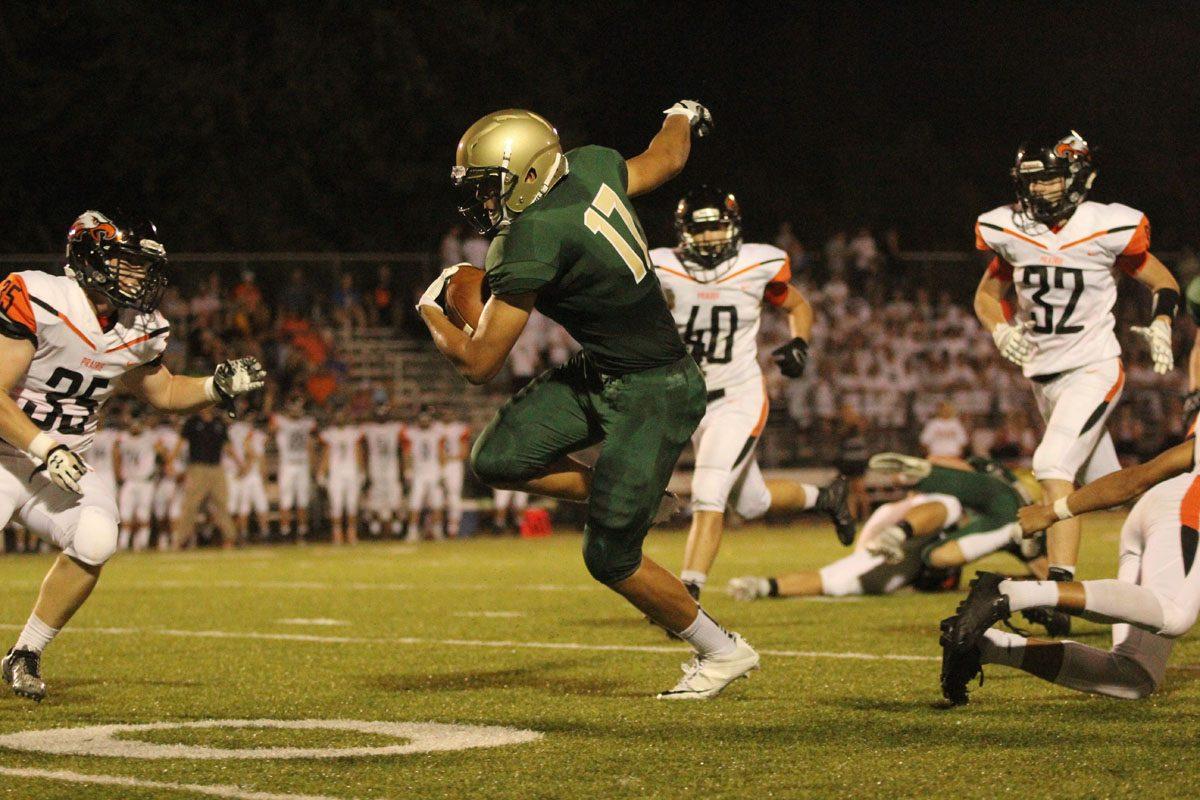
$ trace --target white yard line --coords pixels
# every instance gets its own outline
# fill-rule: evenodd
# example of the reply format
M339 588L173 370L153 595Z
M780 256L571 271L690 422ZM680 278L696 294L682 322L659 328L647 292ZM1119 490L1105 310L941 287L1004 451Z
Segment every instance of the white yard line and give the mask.
M276 589L313 591L378 590L391 591L428 590L471 591L496 591L513 590L537 592L592 591L598 588L598 584L530 584L513 586L490 583L439 583L427 585L393 582L352 582L338 583L314 581L247 581L233 580L201 581L168 579L158 581L122 583L118 581L106 582L106 591L120 590L177 589L214 588L255 590ZM29 590L30 581L0 580L0 587L14 589Z
M0 767L0 775L7 775L19 778L55 780L74 783L191 792L214 797L229 798L233 800L345 800L326 795L295 794L252 791L231 785L207 785L145 780L122 776L82 773L64 770L49 770Z
M191 630L155 628L69 627L63 632L140 636L155 635L171 637L305 642L323 644L388 645L417 645L506 649L555 650L603 652L654 653L684 654L688 651L681 646L665 645L626 645L502 640L438 639L415 637L361 637L303 634L272 633L249 631ZM839 659L873 661L906 661L923 662L940 660L937 656L910 655L906 654L792 650L767 650L758 651L765 656L787 658ZM15 624L1 624L0 629L19 630L24 626Z

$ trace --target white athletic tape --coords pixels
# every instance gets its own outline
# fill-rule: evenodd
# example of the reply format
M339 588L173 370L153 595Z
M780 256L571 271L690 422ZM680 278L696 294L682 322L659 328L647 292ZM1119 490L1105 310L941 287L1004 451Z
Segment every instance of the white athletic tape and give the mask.
M680 654L688 652L687 648L667 645L617 645L564 642L540 642L497 640L435 639L415 637L400 637L382 638L273 633L147 628L75 627L64 628L64 632L139 636L156 635L184 638L201 638L304 642L323 644L388 645L417 645L490 648L642 653L663 653ZM876 661L939 661L937 656L794 650L758 650L761 655L790 658L819 658ZM24 625L2 624L0 629L20 630Z
M300 626L335 627L351 625L347 621L325 618L315 618L311 619L303 618L288 618L276 620L278 624Z
M344 800L326 795L295 794L254 791L231 785L207 785L145 780L127 777L67 771L0 767L0 774L25 779L43 779L83 784L155 789L178 792L190 792L198 794L235 800Z
M36 730L0 735L0 748L56 755L96 756L143 759L227 760L238 759L325 759L355 757L389 756L495 747L533 742L543 737L540 732L497 726L485 726L350 720L275 720L269 719L247 720L230 719L136 724L116 724ZM339 730L393 737L406 742L391 745L332 748L299 747L219 748L187 744L162 744L115 736L139 732L206 728L269 728L293 730Z

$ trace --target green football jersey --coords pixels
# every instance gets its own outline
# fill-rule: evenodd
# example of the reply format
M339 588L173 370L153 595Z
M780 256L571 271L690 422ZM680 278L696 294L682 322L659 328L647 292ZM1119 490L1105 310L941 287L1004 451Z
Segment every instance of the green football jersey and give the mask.
M536 309L563 326L575 338L601 371L622 374L672 364L687 353L648 258L645 236L626 193L627 171L624 158L614 150L588 145L566 153L570 172L550 191L519 215L493 240L485 263L491 293L501 296L537 292Z

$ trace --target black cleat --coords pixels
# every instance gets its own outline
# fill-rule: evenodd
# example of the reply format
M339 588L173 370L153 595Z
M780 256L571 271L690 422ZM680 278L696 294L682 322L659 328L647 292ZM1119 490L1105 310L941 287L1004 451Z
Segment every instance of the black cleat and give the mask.
M46 687L40 676L40 654L31 650L14 648L9 650L5 657L0 662L0 672L4 681L11 686L15 694L39 702L45 697Z
M1008 620L1010 614L1008 598L1000 592L997 586L1008 577L996 573L979 572L970 584L970 592L959 605L954 615L943 622L943 636L950 646L961 652L974 648L985 631L997 622Z
M834 525L837 538L842 545L847 546L853 544L856 533L856 523L848 506L849 486L848 480L844 475L840 475L827 486L819 489L817 502L814 509L829 515Z
M953 646L951 635L958 622L957 615L944 619L941 624L942 663L940 681L943 697L952 705L966 705L969 701L968 685L978 674L979 686L983 686L983 674L978 646L960 649Z
M1050 637L1057 638L1069 636L1071 629L1071 616L1057 609L1040 607L1026 609L1020 612L1023 618L1029 623L1044 627Z
M684 586L687 591L694 601L699 602L701 591L701 586L697 584L688 582L684 582Z

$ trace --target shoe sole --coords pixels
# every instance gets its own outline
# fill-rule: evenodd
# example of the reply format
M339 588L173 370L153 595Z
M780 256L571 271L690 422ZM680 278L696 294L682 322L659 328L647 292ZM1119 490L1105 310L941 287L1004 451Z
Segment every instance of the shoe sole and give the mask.
M12 685L12 673L11 666L5 659L0 675L3 679L5 683L9 685L15 695L29 699L35 702L39 703L45 698L45 692L38 693L20 689Z

